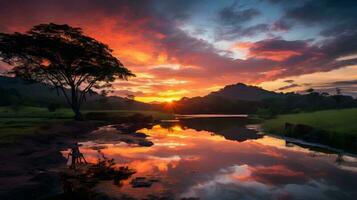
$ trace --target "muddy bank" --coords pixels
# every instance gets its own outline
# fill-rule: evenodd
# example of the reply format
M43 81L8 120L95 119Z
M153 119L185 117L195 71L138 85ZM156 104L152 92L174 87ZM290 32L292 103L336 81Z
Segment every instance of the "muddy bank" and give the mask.
M80 122L72 121L68 121L55 124L48 124L43 127L40 132L23 138L13 143L0 146L0 199L12 200L23 199L43 199L62 192L59 175L61 171L65 166L67 161L60 152L69 148L75 143L95 139L104 141L116 137L118 141L132 142L141 145L152 145L150 141L146 140L146 136L141 134L131 134L143 127L152 126L146 123L122 124L115 127L118 131L116 135L109 136L97 128L104 126L105 122L89 121Z

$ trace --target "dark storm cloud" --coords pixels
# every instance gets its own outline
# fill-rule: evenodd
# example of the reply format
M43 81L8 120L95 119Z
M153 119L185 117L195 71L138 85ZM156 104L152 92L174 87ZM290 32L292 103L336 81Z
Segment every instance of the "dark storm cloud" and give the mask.
M60 18L64 21L72 19L83 21L89 21L98 16L112 17L119 20L117 17L124 16L129 23L133 20L140 20L147 19L146 27L153 26L153 28L164 28L162 27L157 27L157 21L153 20L153 18L170 21L187 18L190 6L191 6L197 2L196 0L188 1L184 4L179 0L166 1L154 0L107 0L103 2L102 0L78 0L74 1L68 0L52 0L48 1L38 0L25 1L21 0L0 0L0 15L3 19L0 19L1 24L0 28L6 29L6 24L12 21L7 17L10 15L16 19L17 17L21 18L21 15L26 17L23 22L26 23L37 22L59 21L58 18Z
M150 3L155 6L153 6L155 12L158 13L162 14L165 18L172 20L185 20L189 18L192 11L192 7L197 4L201 0L192 0L183 2L182 0L174 0L168 1L154 0L154 1Z
M185 66L177 70L165 68L144 69L160 78L188 77L193 78L218 77L231 76L242 81L264 81L293 75L297 75L319 71L326 71L357 63L356 59L337 61L339 57L356 53L357 43L352 41L357 41L356 35L350 31L343 37L333 37L314 45L310 41L302 40L287 41L281 38L264 39L253 44L249 51L252 56L244 60L224 56L225 52L217 49L211 44L206 41L192 37L178 27L180 23L190 18L191 7L202 1L170 1L148 0L144 1L134 0L114 0L102 1L98 0L54 1L45 1L41 0L25 1L16 0L10 1L0 0L0 31L26 30L35 24L52 22L57 23L68 23L85 28L89 26L93 27L100 41L104 38L114 42L108 46L116 45L122 37L129 35L139 37L124 46L118 45L118 49L124 49L139 44L146 45L143 51L159 53L164 52L167 56L168 62ZM232 40L244 36L251 36L274 29L287 30L291 28L286 21L277 21L275 25L261 23L247 26L246 22L250 22L256 17L260 15L259 11L252 8L243 7L236 5L231 5L221 10L218 15L221 29L218 33L220 39ZM304 14L309 15L308 11L325 4L318 3L314 1L305 7L301 6L287 11L286 18L292 20L307 24ZM103 18L114 24L111 31L122 33L118 36L94 28L102 23ZM353 13L347 12L346 22L339 23L350 28ZM342 11L338 14L333 14L337 18L330 21L342 20ZM323 20L325 16L318 16L311 21ZM338 12L336 8L328 13ZM300 15L298 8L303 7ZM147 67L153 63L145 63ZM286 55L277 59L276 56Z
M239 6L235 3L230 6L224 8L218 13L219 19L222 23L230 25L234 25L243 23L248 21L259 15L260 15L260 13L257 9L249 8L245 9Z
M130 25L135 25L134 32L127 32L130 34L143 35L144 39L154 40L162 51L167 52L168 59L174 59L182 65L189 65L196 66L195 70L183 69L178 71L166 70L151 70L158 74L174 74L192 76L216 75L220 76L232 70L236 73L243 71L258 71L263 68L270 65L275 62L262 59L252 59L248 61L240 60L236 60L220 55L221 51L216 49L210 44L205 41L191 37L176 27L173 17L165 17L169 11L157 10L161 5L157 4L151 5L152 1L144 1L139 4L138 1L108 1L102 4L99 0L85 1L42 1L36 0L29 2L12 1L6 3L6 7L0 6L0 15L5 16L0 18L0 21L8 27L25 26L24 31L35 24L48 22L78 24L85 28L88 24L93 25L101 18L109 18L115 20L121 25L116 27L117 31L128 31ZM165 36L161 39L153 39L153 33L160 33ZM178 12L186 12L187 7L180 7L175 10ZM12 16L13 21L5 21L6 16ZM175 4L167 4L163 7L169 7L176 8ZM0 4L5 5L4 0Z
M357 14L356 15L357 2L354 0L342 0L344 1L336 0L325 0L321 1L311 0L299 6L289 9L286 13L286 17L298 20L299 22L307 24L311 24L325 22L344 20L349 21L353 21L357 20L356 18Z
M270 30L270 26L267 24L259 24L255 25L246 27L239 25L231 26L219 27L216 32L216 39L219 40L234 40L238 38L245 37L253 36L263 32L267 32Z
M344 34L352 33L356 31L357 21L357 1L353 0L345 0L341 1L335 0L329 0L319 1L311 0L299 6L293 8L287 9L286 13L284 17L285 18L292 20L295 22L307 25L316 25L324 27L321 34L325 36L337 35Z
M262 40L251 44L249 48L248 55L253 58L264 58L277 61L276 65L281 66L277 69L284 69L275 77L284 77L304 74L322 71L328 71L351 65L357 64L357 59L353 58L349 59L338 59L348 55L353 55L357 53L357 43L352 41L357 41L357 34L354 34L343 37L330 38L314 44L309 40L301 40L289 41L277 38Z
M287 31L291 29L292 28L292 24L287 21L283 19L280 19L275 22L273 24L271 29L274 31Z
M302 40L288 41L281 39L277 38L275 39L271 39L259 41L253 44L255 45L249 50L258 51L283 51L287 50L292 51L303 51L307 46L307 42Z
M246 26L246 23L252 20L258 16L262 13L260 11L254 8L245 8L244 6L238 5L236 2L231 5L222 9L218 13L218 21L220 25L217 29L216 38L218 40L232 40L241 37L254 35L260 32L265 32L269 30L269 25L265 24L258 24L250 26Z

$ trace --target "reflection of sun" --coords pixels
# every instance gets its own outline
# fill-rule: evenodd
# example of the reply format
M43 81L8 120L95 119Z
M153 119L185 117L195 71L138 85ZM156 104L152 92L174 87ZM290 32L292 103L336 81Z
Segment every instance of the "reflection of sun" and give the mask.
M180 125L176 125L172 127L173 130L178 131L183 131L183 130Z

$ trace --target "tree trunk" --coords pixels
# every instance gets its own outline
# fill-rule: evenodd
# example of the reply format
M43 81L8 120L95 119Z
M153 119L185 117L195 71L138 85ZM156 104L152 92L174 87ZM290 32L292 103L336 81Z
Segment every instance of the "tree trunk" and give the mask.
M80 107L78 103L75 101L76 102L72 103L72 109L75 114L75 120L79 121L83 121L84 120L83 116L80 111Z
M72 88L72 109L75 114L75 120L78 121L82 121L84 120L83 116L80 111L80 103L78 99L77 93L74 86Z
M75 111L75 120L78 121L83 121L84 120L83 116L80 111Z

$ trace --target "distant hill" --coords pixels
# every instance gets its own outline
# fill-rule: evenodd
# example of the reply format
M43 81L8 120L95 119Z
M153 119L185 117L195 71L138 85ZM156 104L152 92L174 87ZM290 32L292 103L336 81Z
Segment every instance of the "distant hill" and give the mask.
M38 83L30 83L19 78L11 77L0 76L0 89L11 90L15 91L21 98L21 103L24 104L40 106L45 106L51 103L55 103L64 106L68 106L64 97L62 93L57 94L57 91L44 84ZM104 97L97 94L87 95L87 100L84 105L84 108L91 109L152 109L152 105L140 102L134 101L130 101L124 98L120 97Z
M241 114L258 113L263 116L271 117L277 114L287 113L306 112L329 109L333 109L352 108L357 107L357 100L350 96L342 95L327 95L323 93L313 92L305 94L289 93L285 93L285 94L268 91L258 87L237 83L239 84L229 85L217 91L202 97L184 98L174 103L173 110L175 113L184 114L212 114L216 113L227 114Z
M264 99L278 97L283 95L281 94L270 91L265 90L259 87L246 85L242 83L238 83L233 85L228 85L218 91L210 93L210 94L205 97L215 96L233 100L255 101L260 101Z
M33 83L30 84L29 82L22 80L18 78L10 77L0 76L0 88L9 90L10 89L16 90L16 92L20 95L22 99L26 99L26 101L36 102L40 104L44 103L45 102L49 102L61 104L65 103L65 99L61 96L63 95L58 96L56 91L51 89L47 86L43 84Z
M256 112L257 107L261 105L261 101L265 99L280 97L284 95L281 94L265 90L261 88L253 86L249 86L242 83L237 83L237 84L225 86L225 87L219 90L202 97L197 97L189 98L185 97L178 101L175 101L174 112L177 113L187 114L196 113L203 113L207 114L212 113L233 114L242 113L252 113Z

